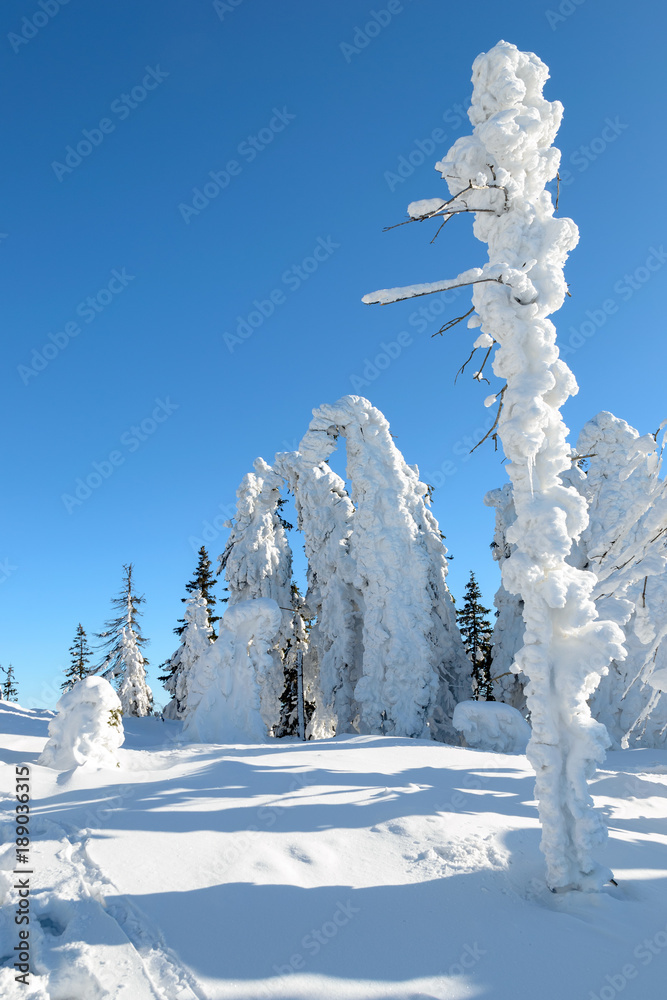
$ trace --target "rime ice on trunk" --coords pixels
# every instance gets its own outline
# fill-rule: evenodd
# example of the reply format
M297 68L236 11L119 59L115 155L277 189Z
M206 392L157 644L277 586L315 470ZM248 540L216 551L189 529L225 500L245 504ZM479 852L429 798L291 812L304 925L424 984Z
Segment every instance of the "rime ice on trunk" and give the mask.
M315 410L305 441L317 442L318 454L325 459L334 450L339 434L347 441L347 468L355 510L350 552L356 573L354 583L363 598L363 671L353 694L361 709L360 732L419 737L456 738L450 721L457 701L469 696L469 665L455 621L453 605L445 582L447 570L446 552L437 525L424 500L427 489L412 466L408 466L393 442L386 418L365 399L350 395Z
M280 700L284 682L281 650L285 648L291 629L291 614L289 610L291 603L292 554L286 534L285 524L279 514L282 480L264 460L259 458L254 463L255 473L246 474L238 490L237 514L225 550L220 558L220 568L224 569L229 591L228 608L251 599L267 598L275 602L282 611L282 621L270 659L262 662L268 671L261 688L261 706L262 716L269 731L280 721Z
M472 104L468 113L475 132L457 141L439 166L454 200L448 205L411 205L410 216L463 211L474 212L474 234L488 245L489 263L451 280L369 294L363 301L385 303L463 284L473 285L473 302L483 333L499 344L492 368L505 381L497 430L507 457L517 517L506 538L516 547L503 566L503 585L524 600L525 642L515 661L529 681L526 691L533 731L527 754L534 767L548 882L552 888L599 888L611 874L595 862L595 853L605 839L606 829L593 807L587 784L609 741L605 728L592 719L587 700L612 659L624 657L623 635L616 623L599 621L592 598L596 577L567 563L573 542L587 526L586 502L574 488L564 486L559 475L571 465L560 407L577 388L572 372L558 356L555 328L547 317L562 305L566 290L562 267L579 234L572 220L554 218L551 197L544 186L555 178L560 154L552 145L562 117L562 105L546 101L541 93L548 76L547 67L534 55L502 41L474 62Z

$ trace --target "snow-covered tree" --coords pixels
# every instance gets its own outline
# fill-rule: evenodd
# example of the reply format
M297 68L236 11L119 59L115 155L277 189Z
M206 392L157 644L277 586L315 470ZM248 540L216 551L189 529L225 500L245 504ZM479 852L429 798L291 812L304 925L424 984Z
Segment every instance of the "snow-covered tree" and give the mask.
M604 410L584 426L578 440L573 467L560 477L586 499L590 523L572 548L567 561L580 569L594 573L597 580L593 595L600 616L612 619L624 629L627 657L613 661L589 700L593 717L606 725L614 746L660 746L667 737L667 700L650 682L667 629L667 512L665 484L661 476L662 449L657 446L657 434L641 437L638 431ZM515 598L501 585L494 602L500 611L494 632L494 673L504 673L523 644L524 625ZM496 533L493 554L502 561L507 529L515 520L510 486L487 494L486 503L496 507ZM522 709L526 706L523 691L524 677L514 677L512 688L502 688L499 698ZM499 680L497 685L507 685L507 678Z
M116 612L105 624L103 632L95 635L101 641L100 646L103 656L95 671L109 680L118 677L123 671L122 653L124 648L123 631L128 626L133 630L137 647L141 652L148 641L141 633L139 618L142 613L138 607L145 602L145 597L135 593L133 576L134 570L133 564L123 564L124 573L122 589L118 596L111 600L112 607ZM146 665L148 660L144 659Z
M189 675L187 708L183 735L193 741L217 743L262 742L270 734L262 710L262 690L269 682L272 659L271 651L282 624L282 612L274 600L259 598L229 604L220 621L219 637L195 663Z
M279 723L273 732L277 738L299 735L299 718L302 710L305 729L309 726L316 705L305 696L305 688L299 693L298 658L301 657L303 684L303 662L309 646L309 633L312 616L297 585L292 583L292 606L293 610L292 631L283 653L284 687L281 699L281 713Z
M65 672L65 680L61 686L63 690L67 691L76 683L91 673L91 668L87 665L92 655L92 651L88 645L86 633L81 624L79 623L72 646L69 649L71 663L69 667Z
M181 635L182 640L180 645L167 663L167 674L160 678L172 698L163 713L165 718L176 719L183 717L187 710L188 678L194 664L209 648L213 637L213 629L209 622L207 602L200 590L195 590L187 600L184 618L185 627Z
M122 633L122 643L120 653L121 674L118 692L123 714L127 716L142 717L151 714L153 703L152 693L147 683L146 676L145 662L140 650L138 642L138 637L128 622Z
M577 470L575 483L589 504L589 524L581 537L580 563L598 578L593 594L601 614L613 619L625 630L627 658L613 662L607 675L602 679L591 701L593 714L607 725L615 746L662 743L667 722L661 690L650 683L659 648L667 634L667 485L661 476L662 448L657 445L658 434L643 435L605 410L584 426L577 442L577 452L586 471ZM648 720L658 708L657 730Z
M191 595L198 591L206 602L207 616L207 624L213 627L212 638L214 641L216 637L214 628L215 624L220 618L214 614L214 607L217 600L212 590L217 581L211 569L212 565L205 547L201 546L198 553L198 561L193 578L185 586L187 593ZM175 634L182 636L188 624L187 620L184 616L174 630ZM186 603L189 598L181 598L182 603ZM227 598L223 598L222 603L226 602Z
M456 611L457 624L463 640L467 655L472 664L471 674L472 678L473 700L494 701L491 668L491 646L492 628L488 619L490 610L481 604L481 592L472 570L465 588L463 606Z
M360 707L359 731L367 733L439 738L452 737L451 718L455 704L469 694L469 666L455 620L454 607L446 585L447 561L440 531L425 501L427 486L420 481L416 467L408 466L392 440L387 420L367 399L348 395L334 404L315 409L308 434L318 436L318 453L325 460L335 448L339 435L347 439L347 471L355 510L350 552L355 571L354 584L363 599L363 669L353 695Z
M274 470L285 479L294 496L299 528L303 532L304 548L308 562L306 604L315 617L304 662L304 684L307 698L315 704L315 710L308 732L317 738L356 731L360 709L353 693L360 674L363 655L362 636L362 598L354 583L355 570L350 551L350 540L353 528L354 508L343 481L320 456L322 435L314 431L306 434L300 444L298 452L280 453L275 457Z
M489 246L489 262L450 279L365 295L366 303L386 303L467 285L472 286L474 322L482 331L472 347L490 351L498 344L493 364L494 375L506 380L496 397L499 404L494 433L502 442L513 487L516 518L506 537L516 546L503 566L503 585L524 600L525 643L513 662L529 679L526 691L533 729L527 753L534 768L548 883L553 888L599 888L611 875L594 860L607 831L593 806L587 783L610 740L604 727L592 719L587 700L612 660L624 658L623 633L615 622L598 620L593 595L595 576L572 566L567 561L573 544L588 524L585 499L561 482L560 475L571 463L560 407L578 389L573 375L558 355L555 327L547 317L561 307L567 290L562 271L567 256L578 240L577 228L570 219L556 218L547 184L555 178L561 154L552 145L562 117L562 105L542 97L549 70L539 58L502 41L475 60L470 118L474 134L459 139L438 166L452 197L412 203L408 210L411 219L437 218L441 223L462 212L474 213L474 235ZM474 375L481 380L484 361Z
M38 761L42 765L62 770L83 766L90 768L114 768L119 766L117 751L124 741L120 699L108 681L98 676L86 676L62 695L56 706L58 713L48 726L49 738Z
M278 724L280 716L280 700L283 690L283 666L281 653L291 632L291 610L292 555L286 532L290 527L279 513L283 502L280 491L284 482L263 459L259 458L254 463L255 472L246 475L239 486L236 518L227 524L231 529L226 546L219 560L220 571L224 571L229 592L228 609L239 603L264 597L274 601L281 610L282 621L270 659L262 661L267 669L267 675L261 687L262 715L269 732Z
M10 663L8 668L0 668L5 674L5 679L0 688L0 697L7 701L18 702L18 689L16 685L16 680L13 667Z

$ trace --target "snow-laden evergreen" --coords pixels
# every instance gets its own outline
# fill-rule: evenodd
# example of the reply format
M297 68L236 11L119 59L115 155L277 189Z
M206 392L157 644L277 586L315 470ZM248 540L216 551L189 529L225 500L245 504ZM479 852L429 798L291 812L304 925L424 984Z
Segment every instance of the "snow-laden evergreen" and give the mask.
M118 693L124 716L142 717L152 713L153 697L147 682L145 663L137 641L137 635L129 624L122 631L122 646L120 654L120 662L122 666L122 674L118 689Z
M317 620L310 633L304 669L307 696L315 702L315 712L310 724L310 733L317 738L356 731L360 709L353 692L360 673L363 654L361 639L361 595L354 585L354 565L350 552L350 539L353 528L354 507L347 493L344 481L321 459L322 434L308 431L300 443L299 452L276 454L274 469L284 478L292 492L308 561L306 604Z
M80 680L61 696L56 706L58 714L51 721L48 728L49 738L38 760L39 764L65 771L76 767L107 768L120 766L116 752L125 739L121 716L121 703L118 696L108 681L98 676L88 676Z
M577 442L577 455L586 456L588 467L579 479L579 487L588 500L590 521L580 541L587 568L598 577L594 595L601 612L617 621L626 632L627 659L612 663L608 676L603 677L592 699L593 714L607 725L615 746L664 744L667 727L667 699L650 682L656 663L658 650L667 634L667 487L661 476L661 450L653 434L642 435L624 421L603 410L584 426Z
M503 585L524 600L525 642L514 663L530 679L526 691L533 726L527 754L536 772L536 793L543 831L542 846L547 862L547 880L552 887L597 888L611 876L609 870L596 864L595 855L607 832L594 807L586 784L610 740L604 726L592 720L587 700L612 660L624 658L623 633L615 622L598 620L593 595L596 577L567 563L573 544L587 525L586 503L574 488L564 486L558 475L571 465L560 407L577 389L575 378L557 353L556 331L548 316L561 307L567 290L563 274L565 259L579 238L572 220L556 217L546 184L555 179L561 154L552 145L562 117L562 105L542 97L549 70L539 58L502 41L475 60L470 118L474 134L459 139L437 167L448 185L453 199L415 203L409 207L410 218L447 217L460 211L474 211L474 235L488 246L489 262L450 279L373 293L364 297L366 303L387 303L463 285L473 285L472 300L482 332L474 346L497 348L492 371L507 382L500 391L497 431L507 458L517 518L506 536L516 547L503 566Z
M273 661L272 651L283 620L282 611L273 599L259 598L230 603L220 621L219 637L194 664L188 676L187 709L183 733L186 738L194 741L216 743L240 743L264 741L270 733L262 711L264 689L270 684Z
M286 523L280 515L282 479L263 459L259 458L254 463L255 472L244 477L237 491L237 512L233 522L229 522L231 532L219 561L220 569L224 571L229 592L228 609L239 603L264 598L272 600L281 610L281 625L275 636L275 644L270 660L265 661L267 672L261 690L263 719L269 731L279 723L281 698L284 682L282 651L286 646L292 629L291 614L292 554L286 532Z
M164 718L177 719L186 714L188 695L188 678L194 664L210 647L213 631L208 610L208 603L200 590L194 590L191 597L185 600L184 627L180 633L183 641L167 663L168 675L164 685L172 697L163 712Z
M318 436L318 454L325 460L335 448L339 435L347 438L347 472L355 509L349 547L356 574L354 584L363 597L363 665L353 694L360 707L359 732L407 736L444 738L452 735L451 718L456 702L470 693L468 663L455 620L454 608L446 584L447 564L446 553L437 524L424 500L428 488L420 481L415 467L408 466L392 440L387 419L363 397L345 396L336 403L315 409L308 434Z
M77 682L90 674L92 669L88 665L92 652L88 645L86 633L82 626L79 622L72 645L69 650L70 656L70 666L65 672L65 680L61 686L63 690L67 691Z
M495 701L491 675L491 645L492 629L487 617L491 610L481 604L481 591L472 570L465 588L463 604L456 612L457 622L467 655L472 665L470 669L472 680L473 700Z

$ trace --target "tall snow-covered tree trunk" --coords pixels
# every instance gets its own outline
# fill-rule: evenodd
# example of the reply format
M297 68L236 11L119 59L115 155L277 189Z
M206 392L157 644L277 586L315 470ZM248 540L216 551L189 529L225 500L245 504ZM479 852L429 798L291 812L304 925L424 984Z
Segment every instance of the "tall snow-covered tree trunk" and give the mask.
M363 671L353 694L361 709L360 732L417 737L454 738L451 719L456 702L469 695L469 664L455 621L454 607L445 582L447 570L446 552L437 524L425 503L426 485L420 482L416 469L408 466L393 442L386 418L362 397L345 396L336 403L315 409L309 430L311 441L317 435L319 456L326 458L335 448L338 435L346 437L348 474L355 511L350 549L356 575L354 583L363 596Z
M277 634L270 660L262 659L262 665L269 668L261 686L261 706L262 716L269 731L280 722L280 700L283 690L284 677L281 651L286 647L292 628L291 599L292 555L286 532L286 522L280 517L282 479L263 459L259 458L254 463L255 472L246 474L237 491L237 516L230 524L231 532L224 551L220 557L220 569L224 570L229 592L228 609L244 601L267 598L275 602L281 610L282 624Z
M492 370L503 379L497 428L507 458L517 517L507 536L516 547L502 568L506 590L523 598L526 642L514 661L530 680L526 691L533 729L527 753L535 772L548 884L553 888L599 888L611 874L594 857L607 832L593 805L586 783L609 742L606 729L592 719L587 700L612 659L624 657L623 633L615 623L598 620L593 598L595 576L567 564L568 554L587 524L586 501L573 488L564 486L559 475L571 465L560 407L577 389L575 378L557 353L555 328L547 317L561 306L566 292L563 269L568 252L575 246L579 235L572 220L554 218L552 201L545 185L555 177L561 155L552 145L562 117L562 104L545 100L542 93L549 71L539 58L503 41L474 61L472 102L469 113L474 133L457 141L439 167L453 197L449 204L439 199L414 204L408 209L412 219L474 211L474 234L488 245L489 263L450 280L369 294L363 301L385 303L468 284L473 286L473 304L483 331L475 346L498 347Z

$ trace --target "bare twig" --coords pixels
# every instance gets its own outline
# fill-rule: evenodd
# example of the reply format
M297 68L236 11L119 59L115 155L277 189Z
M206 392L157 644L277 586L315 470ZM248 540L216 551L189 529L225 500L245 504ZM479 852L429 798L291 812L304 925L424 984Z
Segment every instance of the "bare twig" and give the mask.
M432 336L441 335L445 332L447 332L460 322L467 318L472 313L475 311L474 305L469 311L464 314L446 322L439 330L435 332Z
M441 230L448 221L453 217L453 213L444 219L433 237L430 241L429 245L432 245L439 234Z
M555 211L558 211L559 204L560 182L560 175L558 171L556 176L557 182L557 191L556 196Z
M644 580L644 582L642 594L642 607L646 608L646 592L648 576L646 576Z
M487 361L490 355L493 348L497 342L494 339L491 345L490 345L484 358L481 366L477 373L476 377L478 381L482 380L481 376ZM484 379L489 385L488 379L484 378Z
M455 384L459 375L463 373L464 370L467 365L472 359L476 351L476 348L473 348L468 358L459 369L456 374L455 379Z
M488 437L492 435L499 422L499 418L503 408L503 398L508 385L506 383L498 394L499 402L498 409L494 423L490 429L478 443L469 452L471 455Z

